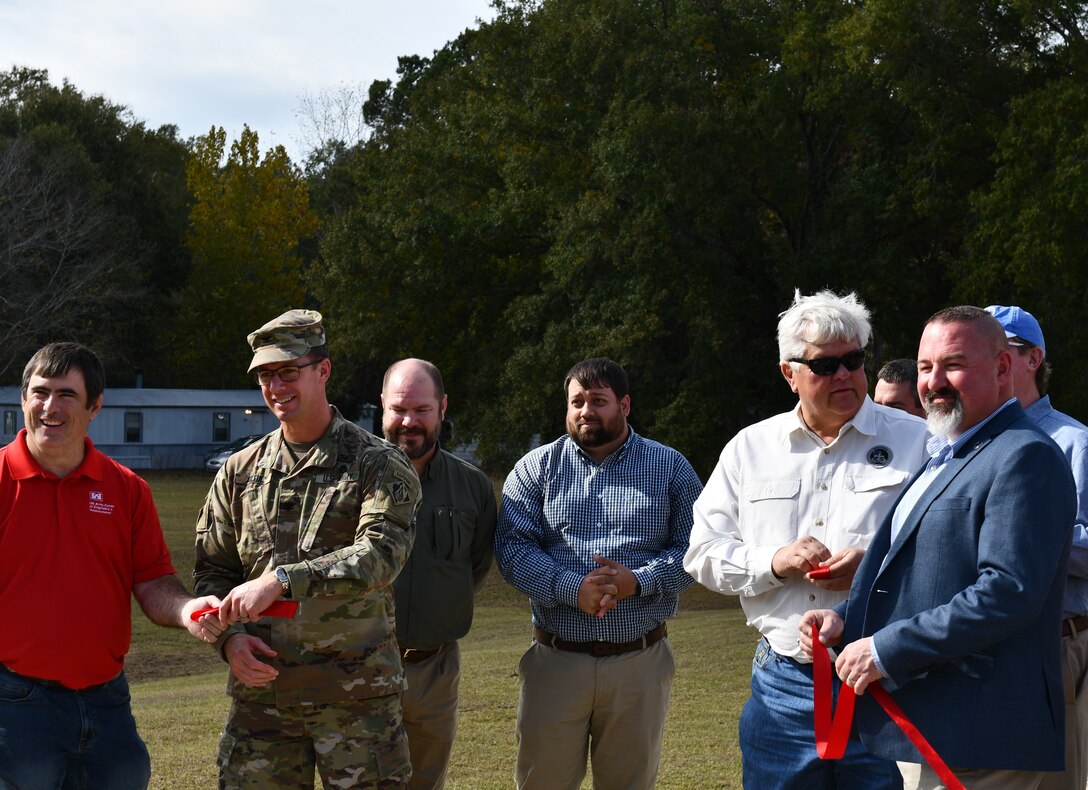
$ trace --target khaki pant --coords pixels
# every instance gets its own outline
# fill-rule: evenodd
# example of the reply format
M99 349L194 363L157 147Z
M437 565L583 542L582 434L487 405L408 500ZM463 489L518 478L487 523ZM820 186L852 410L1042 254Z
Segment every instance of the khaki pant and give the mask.
M1084 790L1088 781L1088 631L1061 639L1065 698L1065 770L1061 772L1046 772L1040 786L1041 790Z
M967 790L1038 790L1042 778L1049 772L1035 772L1000 770L961 770L952 768L953 772ZM904 780L904 790L946 790L946 786L929 765L899 762L898 764Z
M457 724L457 709L460 666L459 644L455 642L443 652L417 663L405 663L404 667L408 688L402 698L404 726L408 737L413 773L408 787L412 790L437 790L444 786Z
M233 700L219 747L220 788L312 790L314 783L315 764L326 788L364 787L369 788L404 788L411 770L406 739L402 725L399 695L388 695L376 698L317 705L282 706Z
M668 706L676 667L667 638L647 648L615 656L597 658L589 654L564 651L534 642L518 664L521 683L517 724L518 751L515 778L519 790L577 790L585 776L587 756L591 759L594 787L598 790L651 790L655 785Z

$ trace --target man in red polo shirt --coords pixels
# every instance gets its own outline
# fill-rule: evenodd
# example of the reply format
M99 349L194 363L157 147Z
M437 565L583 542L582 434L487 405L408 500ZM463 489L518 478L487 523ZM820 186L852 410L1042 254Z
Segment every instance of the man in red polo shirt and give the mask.
M37 351L23 372L21 397L26 428L0 452L0 608L5 618L0 646L0 787L53 788L67 787L146 788L150 777L150 760L131 713L122 662L131 642L131 598L133 594L149 619L163 626L184 627L199 638L214 642L218 633L208 624L192 623L190 612L220 603L215 597L192 598L175 575L148 485L138 476L96 450L87 435L88 426L101 409L105 375L102 364L93 351L74 343L53 343Z

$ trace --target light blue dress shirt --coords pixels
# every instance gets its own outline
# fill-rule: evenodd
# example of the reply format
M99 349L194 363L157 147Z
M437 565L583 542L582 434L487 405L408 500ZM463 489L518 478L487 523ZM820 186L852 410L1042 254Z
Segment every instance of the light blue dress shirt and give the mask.
M1076 487L1077 499L1077 508L1064 602L1064 618L1088 614L1088 427L1069 416L1054 409L1048 396L1044 396L1025 409L1026 414L1054 440L1070 463Z

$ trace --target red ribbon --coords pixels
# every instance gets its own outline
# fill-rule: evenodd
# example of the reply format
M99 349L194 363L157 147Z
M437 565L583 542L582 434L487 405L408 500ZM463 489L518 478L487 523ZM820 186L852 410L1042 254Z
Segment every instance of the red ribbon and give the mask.
M259 614L260 617L268 617L293 618L296 616L299 606L299 602L291 600L277 600ZM196 621L205 614L218 615L219 607L212 607L199 610L192 612L190 616L192 621Z
M812 632L814 679L814 724L817 755L822 759L840 759L844 755L852 723L856 696L853 688L844 684L840 687L838 708L832 714L832 674L830 658L827 649L819 640L819 627L813 623ZM949 790L965 790L964 786L879 682L875 681L866 688L873 697L922 754Z

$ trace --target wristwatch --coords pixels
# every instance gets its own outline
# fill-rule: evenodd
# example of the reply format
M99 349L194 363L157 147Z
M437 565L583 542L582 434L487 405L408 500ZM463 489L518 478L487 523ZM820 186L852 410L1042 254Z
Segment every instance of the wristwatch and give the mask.
M283 567L277 567L275 570L276 579L281 583L282 589L282 595L289 598L291 593L291 588L289 576Z

